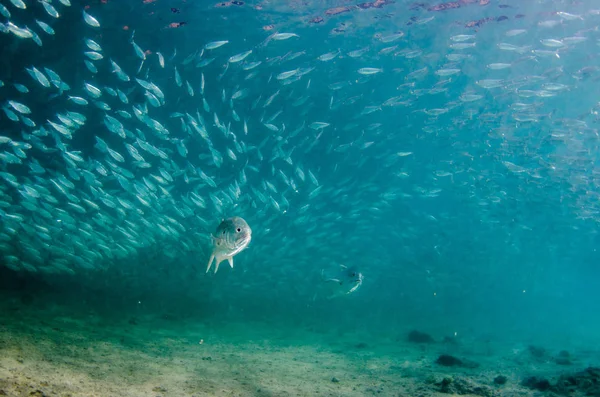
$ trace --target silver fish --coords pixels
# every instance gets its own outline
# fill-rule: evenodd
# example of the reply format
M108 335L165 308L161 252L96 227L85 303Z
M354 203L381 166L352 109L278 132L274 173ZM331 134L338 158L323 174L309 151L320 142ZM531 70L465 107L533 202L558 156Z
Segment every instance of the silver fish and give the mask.
M300 36L294 33L276 33L272 35L272 39L275 40L286 40L293 37L298 37Z
M100 27L100 23L92 16L86 12L84 11L82 11L85 23L92 27L98 28Z
M244 219L240 217L232 217L222 221L216 230L215 235L211 237L213 248L207 267L206 273L210 270L214 259L215 263L215 273L217 272L220 264L223 260L227 260L233 269L233 257L245 249L246 249L251 240L252 230Z
M243 60L252 53L252 50L247 50L249 51L246 51L230 57L228 61L230 63L235 63L239 62Z
M54 29L46 23L38 20L35 20L35 21L41 29L45 32L50 35L54 35L55 33Z
M334 286L333 294L329 296L330 299L336 297L343 295L348 295L358 290L362 285L364 278L363 274L355 269L342 265L340 265L340 269L330 277L327 276L325 270L321 270L321 277L324 282Z
M223 40L225 41L217 41L211 42L206 44L204 48L207 50L212 50L220 47L228 43L230 41Z

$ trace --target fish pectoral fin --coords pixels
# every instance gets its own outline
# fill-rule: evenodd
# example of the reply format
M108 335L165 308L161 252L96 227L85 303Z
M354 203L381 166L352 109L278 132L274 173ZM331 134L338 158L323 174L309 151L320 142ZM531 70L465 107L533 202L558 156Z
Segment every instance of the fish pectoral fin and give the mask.
M206 273L208 273L211 267L212 263L215 258L215 255L213 254L211 254L210 259L209 259L206 271ZM217 262L217 266L218 268L218 264Z
M216 256L215 259L215 269L214 273L216 274L218 270L220 264L223 260L225 258L218 256Z
M211 262L214 257L215 263L215 268L214 273L217 273L218 270L221 262L225 261L223 260L228 260L229 264L233 269L233 257L229 256L222 256L217 254L213 254L212 256L211 254ZM210 261L207 269L207 273L210 268Z
M216 256L216 262L215 273L216 273L221 262L225 261L223 260L228 260L228 261L232 269L233 267L233 257L231 256Z

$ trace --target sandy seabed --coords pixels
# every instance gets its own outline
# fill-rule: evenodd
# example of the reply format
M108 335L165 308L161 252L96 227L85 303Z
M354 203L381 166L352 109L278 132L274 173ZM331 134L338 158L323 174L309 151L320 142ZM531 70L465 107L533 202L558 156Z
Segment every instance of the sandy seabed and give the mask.
M575 362L569 368L558 366L551 360L532 360L528 353L508 346L494 348L492 354L489 345L448 346L441 343L425 345L413 344L403 339L373 340L363 335L336 332L324 333L308 329L278 329L262 324L232 323L212 324L144 316L111 321L94 314L72 316L63 307L48 311L13 306L0 310L0 396L92 397L119 396L129 397L210 396L438 396L459 395L500 396L532 396L553 395L529 389L520 385L525 375L553 376L583 368ZM440 353L450 353L479 363L477 368L442 367L435 362ZM462 384L462 388L441 392L443 379L451 379ZM496 385L493 380L498 374L507 377L506 385Z

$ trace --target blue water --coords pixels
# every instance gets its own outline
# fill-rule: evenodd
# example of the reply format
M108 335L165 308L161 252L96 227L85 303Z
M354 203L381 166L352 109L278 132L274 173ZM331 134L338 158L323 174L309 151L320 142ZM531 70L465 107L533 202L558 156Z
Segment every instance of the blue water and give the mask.
M0 105L1 160L0 193L0 292L5 300L4 333L14 335L32 318L57 311L84 323L88 311L118 325L182 330L193 325L243 325L229 333L233 344L246 333L300 335L289 344L320 346L315 334L360 334L371 346L402 340L414 329L471 346L485 346L483 356L539 344L550 351L587 351L597 344L600 325L598 318L597 181L600 7L592 1L465 1L423 4L406 1L364 3L334 2L241 2L131 1L51 2L61 16L53 19L39 2L27 1L25 10L2 0L11 17L0 18L6 32L0 35ZM224 261L217 274L204 272L212 249L210 237L223 218L242 216L253 230L250 246L235 257L233 269ZM46 67L60 75L59 83L45 87L25 70L34 66L45 74ZM101 45L96 75L86 67L87 38ZM566 368L573 371L597 364L599 356L591 355ZM362 275L362 283L349 294L354 282L340 264ZM106 128L107 115L120 121L121 135ZM566 370L548 358L545 370L556 376ZM104 91L96 100L84 88L84 81ZM101 24L97 28L84 23L84 9ZM130 81L119 80L110 60L117 63ZM47 35L34 20L46 21L56 33ZM86 119L78 125L66 111L77 112ZM111 89L124 92L128 104L111 95ZM38 34L42 45L27 37L27 27ZM68 96L86 98L88 105L77 105ZM228 43L211 50L204 45L221 40ZM144 159L138 161L125 144L131 145ZM240 63L230 58L252 50ZM30 108L22 114L9 100ZM143 63L131 40L145 52ZM151 83L165 98L142 86ZM15 89L14 83L27 86L27 94ZM360 68L375 68L373 75L359 72ZM144 148L145 144L161 150L159 155ZM152 128L151 119L169 131ZM295 34L279 41L276 33ZM528 358L518 364L530 369ZM52 325L52 314L42 322Z

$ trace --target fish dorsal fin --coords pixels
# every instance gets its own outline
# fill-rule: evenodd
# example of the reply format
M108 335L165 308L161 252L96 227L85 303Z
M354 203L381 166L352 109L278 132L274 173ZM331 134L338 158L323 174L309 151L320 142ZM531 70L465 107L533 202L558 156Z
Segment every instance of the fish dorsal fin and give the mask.
M218 270L220 264L224 258L219 256L216 256L215 259L215 269L214 273L216 274Z
M215 257L214 252L212 255L211 253L210 259L209 259L206 271L206 273L208 273L211 267L213 261Z

